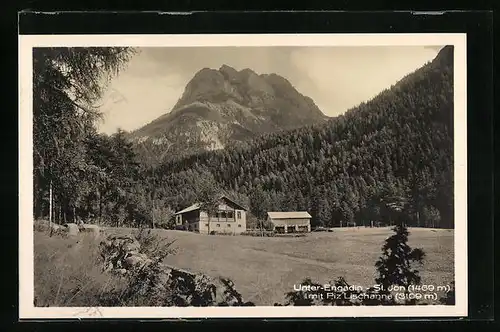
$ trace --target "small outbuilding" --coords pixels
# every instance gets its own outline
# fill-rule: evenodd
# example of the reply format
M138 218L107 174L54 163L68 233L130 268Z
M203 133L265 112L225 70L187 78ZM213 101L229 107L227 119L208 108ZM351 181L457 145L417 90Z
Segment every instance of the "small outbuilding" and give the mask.
M279 233L296 233L311 232L311 228L310 221L312 217L308 212L304 211L295 211L293 212L267 212L268 219L273 225L273 230Z

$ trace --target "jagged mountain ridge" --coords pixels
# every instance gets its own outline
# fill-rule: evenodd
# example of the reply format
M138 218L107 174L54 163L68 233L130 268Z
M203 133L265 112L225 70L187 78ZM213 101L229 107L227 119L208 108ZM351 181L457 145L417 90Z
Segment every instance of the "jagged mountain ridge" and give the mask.
M299 93L288 80L276 74L257 74L250 69L238 70L223 64L219 69L204 68L197 72L187 85L182 96L170 112L161 116L150 123L131 133L131 137L137 142L144 142L159 146L173 154L188 152L192 153L223 148L235 142L248 140L264 133L293 129L306 125L321 123L328 119L316 105L312 99Z

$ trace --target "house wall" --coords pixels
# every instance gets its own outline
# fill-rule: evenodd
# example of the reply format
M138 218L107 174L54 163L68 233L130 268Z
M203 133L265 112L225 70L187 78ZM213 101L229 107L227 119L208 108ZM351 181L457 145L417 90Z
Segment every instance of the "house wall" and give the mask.
M212 231L218 232L231 233L238 234L246 231L246 211L240 209L236 206L228 202L221 202L219 205L219 211L233 211L233 217L231 218L226 217L222 218L219 216L212 216L210 219L210 227L208 226L209 222L207 213L205 211L201 211L200 213L199 232L202 233L207 234Z

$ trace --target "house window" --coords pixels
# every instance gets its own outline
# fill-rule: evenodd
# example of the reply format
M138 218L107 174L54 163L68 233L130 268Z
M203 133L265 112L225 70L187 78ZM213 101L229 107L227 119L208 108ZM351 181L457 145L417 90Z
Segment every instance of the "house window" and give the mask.
M227 224L228 227L231 227L231 224Z
M238 224L238 227L241 227L241 224Z
M237 211L237 219L241 219L241 211Z
M204 225L207 227L210 225L207 223Z
M227 211L227 218L230 219L234 218L234 216L233 211Z
M220 227L220 224L215 225L218 227Z

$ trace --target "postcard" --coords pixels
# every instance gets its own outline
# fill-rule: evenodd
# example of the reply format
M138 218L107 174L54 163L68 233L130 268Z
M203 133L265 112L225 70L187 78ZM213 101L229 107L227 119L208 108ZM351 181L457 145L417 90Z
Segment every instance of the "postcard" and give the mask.
M20 318L165 318L450 317L467 316L467 201L466 34L203 34L195 35L19 35L20 121L19 119L20 197L19 242Z

